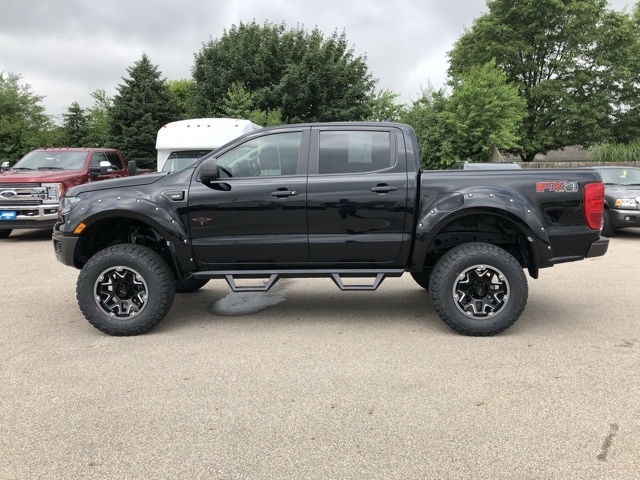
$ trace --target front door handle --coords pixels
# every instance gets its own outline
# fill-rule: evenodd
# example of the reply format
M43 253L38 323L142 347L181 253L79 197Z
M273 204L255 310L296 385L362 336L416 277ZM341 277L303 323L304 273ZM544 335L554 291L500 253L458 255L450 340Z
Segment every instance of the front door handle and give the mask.
M371 188L370 190L375 193L388 193L392 191L397 191L398 187L394 185L380 184L376 185L376 186Z
M293 190L289 190L285 188L280 188L275 191L271 192L271 196L273 196L279 198L283 198L297 195L299 191Z

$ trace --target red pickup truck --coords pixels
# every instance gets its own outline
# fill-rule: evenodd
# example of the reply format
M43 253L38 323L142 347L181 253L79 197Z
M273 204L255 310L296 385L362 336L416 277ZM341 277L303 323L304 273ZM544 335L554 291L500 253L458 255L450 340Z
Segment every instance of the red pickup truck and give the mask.
M91 182L127 176L136 174L134 161L127 169L119 150L100 148L45 148L31 151L10 168L7 161L2 164L0 175L0 238L7 238L14 229L51 229L57 220L59 201L62 193L70 187Z

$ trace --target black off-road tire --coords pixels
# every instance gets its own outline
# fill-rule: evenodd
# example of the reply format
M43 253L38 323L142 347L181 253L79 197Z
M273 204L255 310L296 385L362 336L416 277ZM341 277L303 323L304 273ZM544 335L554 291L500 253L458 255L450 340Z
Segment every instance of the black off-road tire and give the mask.
M417 284L423 288L428 291L430 282L431 273L423 272L411 272L411 275Z
M466 243L453 248L444 254L436 264L432 272L430 286L430 294L436 310L443 321L453 329L465 335L478 336L488 336L497 334L507 329L517 321L525 307L528 296L528 283L522 267L511 254L494 245L485 243Z
M177 293L191 293L197 291L209 282L209 279L199 279L194 277L190 277L184 280L176 282L175 291Z
M173 273L159 254L144 246L132 244L120 244L102 250L93 255L82 268L77 282L76 295L79 306L84 316L95 328L111 335L121 336L136 335L147 332L160 322L170 310L174 299L176 282Z
M612 237L615 233L615 228L612 223L609 211L606 207L603 212L603 216L602 225L601 235L605 237Z
M12 229L0 229L0 239L8 238L10 235L12 231Z

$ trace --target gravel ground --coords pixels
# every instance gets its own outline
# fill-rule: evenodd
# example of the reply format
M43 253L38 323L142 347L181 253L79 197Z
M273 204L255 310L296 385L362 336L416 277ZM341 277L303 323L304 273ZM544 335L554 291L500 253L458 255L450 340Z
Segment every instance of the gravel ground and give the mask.
M340 292L329 279L287 280L267 294L232 294L223 281L212 281L198 293L178 295L169 316L149 334L128 338L110 337L93 328L81 315L74 298L77 271L56 262L49 234L35 231L15 232L0 244L0 415L0 479L417 479L637 479L640 471L640 319L637 280L640 269L640 229L630 229L613 238L607 256L542 270L539 280L530 280L529 304L520 320L510 330L491 338L464 337L451 330L438 318L426 293L408 276L385 280L377 292Z

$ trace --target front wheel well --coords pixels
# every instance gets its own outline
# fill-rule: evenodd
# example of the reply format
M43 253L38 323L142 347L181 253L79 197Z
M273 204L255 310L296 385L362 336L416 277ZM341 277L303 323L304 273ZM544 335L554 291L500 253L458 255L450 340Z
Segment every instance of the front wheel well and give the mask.
M113 218L96 222L83 231L76 249L74 261L76 267L81 268L97 252L118 244L136 244L148 247L162 257L176 276L175 262L165 239L159 231L142 221L129 218Z

